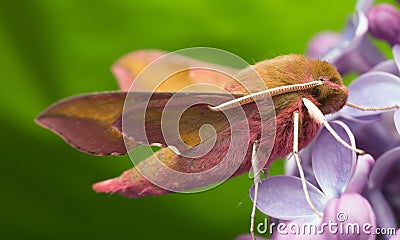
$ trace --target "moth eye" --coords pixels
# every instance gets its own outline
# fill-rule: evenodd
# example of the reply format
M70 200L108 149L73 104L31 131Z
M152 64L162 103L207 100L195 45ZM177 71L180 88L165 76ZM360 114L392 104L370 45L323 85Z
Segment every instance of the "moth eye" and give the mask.
M325 79L321 77L317 80L324 82L325 82Z
M314 98L318 98L320 96L321 92L319 88L313 88L309 90L309 92Z

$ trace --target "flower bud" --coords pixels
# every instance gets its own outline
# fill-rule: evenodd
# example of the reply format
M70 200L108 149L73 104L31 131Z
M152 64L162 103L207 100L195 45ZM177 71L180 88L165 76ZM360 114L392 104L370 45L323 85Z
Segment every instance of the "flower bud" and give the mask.
M393 6L389 4L383 3L373 7L367 12L367 16L369 23L369 32L375 37L386 41L392 45L395 45L396 43L400 43L400 15L397 9Z
M314 36L308 45L306 55L312 58L319 58L323 56L326 52L332 48L338 43L340 39L340 35L338 33L330 31L319 32L316 36Z
M352 239L374 240L375 238L374 232L377 225L376 224L375 214L369 202L362 196L356 193L347 193L338 198L332 199L327 203L322 220L323 223L333 223L339 228L336 228L337 232L329 232L331 231L324 232L324 239L328 240L339 239L348 240ZM350 225L359 227L359 231L347 232L338 229L345 229L345 226L350 226Z

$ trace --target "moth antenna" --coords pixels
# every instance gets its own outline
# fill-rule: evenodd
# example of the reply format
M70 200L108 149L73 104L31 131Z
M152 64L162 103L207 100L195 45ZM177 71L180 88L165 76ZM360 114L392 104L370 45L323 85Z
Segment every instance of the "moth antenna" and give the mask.
M254 224L255 220L256 208L258 196L258 186L260 181L261 183L260 175L261 171L258 164L257 153L259 145L259 141L258 140L254 142L252 152L252 157L251 161L254 174L254 198L252 210L251 215L250 227L250 231L252 238L252 240L256 240L255 234L254 231Z
M298 111L294 111L296 112L293 112L294 130L293 138L293 153L299 172L303 189L306 199L307 202L311 209L315 212L318 217L322 218L322 214L317 210L312 202L308 192L306 180L304 174L303 167L302 169L300 157L298 151L299 128L299 115Z
M317 80L306 83L289 85L273 88L243 96L239 98L228 101L217 106L209 106L210 109L214 111L221 111L229 109L262 99L268 96L274 96L286 93L304 90L306 90L319 85L321 85L325 82L322 80Z
M357 105L353 103L347 102L346 101L346 105L353 108L364 111L372 111L387 110L396 109L400 108L400 105L395 105L384 107L366 107Z
M356 148L350 145L343 140L335 131L328 122L323 114L318 108L318 107L314 105L311 101L306 98L302 98L302 100L308 111L312 119L313 119L318 123L324 125L329 132L337 141L350 150L362 155L365 154L365 151Z

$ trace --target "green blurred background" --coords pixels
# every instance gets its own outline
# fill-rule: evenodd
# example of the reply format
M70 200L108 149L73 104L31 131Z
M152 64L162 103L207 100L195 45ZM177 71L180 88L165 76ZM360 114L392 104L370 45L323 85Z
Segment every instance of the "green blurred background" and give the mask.
M117 89L117 85L110 71L111 64L122 55L134 50L150 48L171 51L189 47L206 46L224 49L240 56L251 63L282 54L293 53L304 53L308 40L316 33L324 29L340 30L344 24L346 16L353 11L355 1L344 0L326 1L315 0L305 1L286 0L274 1L167 1L93 1L63 0L34 0L30 1L0 1L0 42L1 64L0 77L3 88L0 95L2 150L1 158L0 239L197 239L232 239L237 235L248 232L251 203L247 195L252 182L245 175L229 181L209 191L195 194L177 194L139 199L128 199L117 195L95 194L90 187L95 182L119 175L122 171L132 166L128 157L94 157L74 150L53 133L36 125L33 120L45 107L62 98L81 93ZM257 221L262 221L264 216L259 212Z

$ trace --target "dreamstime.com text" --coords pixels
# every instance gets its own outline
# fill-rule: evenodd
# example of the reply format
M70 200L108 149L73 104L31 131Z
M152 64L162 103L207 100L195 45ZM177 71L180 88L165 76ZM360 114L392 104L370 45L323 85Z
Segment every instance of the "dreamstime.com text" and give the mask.
M348 218L347 214L343 212L339 212L336 217L337 217L336 221L332 220L320 224L310 223L297 223L293 222L285 223L275 223L273 222L269 223L267 218L262 222L257 225L257 230L259 234L266 234L269 230L269 234L277 233L281 235L321 235L326 233L346 235L358 235L362 234L371 235L395 235L396 231L396 228L381 228L375 227L370 223L365 223L363 224L347 222Z

